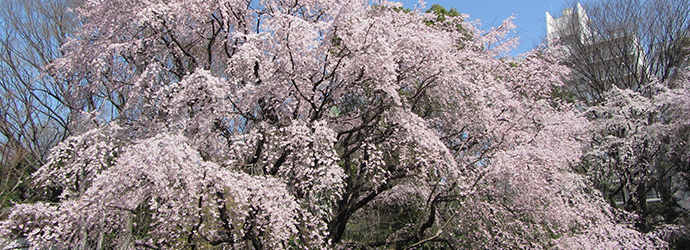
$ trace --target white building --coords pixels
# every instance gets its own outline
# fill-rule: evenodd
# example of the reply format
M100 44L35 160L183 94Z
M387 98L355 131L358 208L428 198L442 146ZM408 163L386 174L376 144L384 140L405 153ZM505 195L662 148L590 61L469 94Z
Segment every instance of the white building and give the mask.
M645 72L643 50L636 36L629 34L623 29L602 34L594 30L591 20L582 6L578 3L572 8L564 9L561 17L555 17L546 12L547 34L547 42L549 46L562 45L562 51L571 59L567 61L574 70L573 80L568 86L570 91L576 95L579 99L589 103L593 103L603 100L602 94L614 85L620 88L627 88L635 90L648 79Z
M546 12L547 34L547 41L549 45L553 44L560 41L564 44L580 43L584 43L588 40L586 35L591 33L587 25L590 21L585 11L579 3L573 8L567 8L562 11L562 17L554 18L550 13Z

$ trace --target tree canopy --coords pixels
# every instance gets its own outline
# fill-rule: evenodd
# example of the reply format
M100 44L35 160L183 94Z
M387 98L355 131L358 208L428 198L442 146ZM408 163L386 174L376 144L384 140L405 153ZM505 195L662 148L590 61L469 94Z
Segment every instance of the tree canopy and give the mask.
M668 246L656 233L644 234L633 229L635 215L611 208L586 178L572 169L580 160L590 121L573 104L552 96L553 88L561 85L570 69L558 63L558 51L536 50L520 58L500 57L515 45L511 18L491 30L480 30L452 9L403 10L400 3L381 1L304 1L88 0L78 11L82 25L61 49L65 55L47 65L46 74L64 84L80 114L77 133L58 144L33 178L47 197L44 201L16 205L0 227L3 238L25 238L32 249L48 247L83 249L163 249L370 248L423 249L446 248L662 248Z

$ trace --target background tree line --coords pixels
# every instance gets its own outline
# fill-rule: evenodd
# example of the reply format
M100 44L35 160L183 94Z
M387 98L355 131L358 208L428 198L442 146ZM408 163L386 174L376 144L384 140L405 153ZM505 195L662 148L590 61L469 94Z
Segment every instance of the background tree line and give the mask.
M6 212L5 208L12 203L34 198L34 194L29 176L44 164L51 148L71 134L76 126L74 117L80 108L76 106L76 102L65 84L51 77L45 67L55 59L62 56L61 46L66 42L67 38L79 25L79 20L71 10L79 6L82 1L24 1L2 0L3 10L0 16L2 25L0 39L0 114L0 165L2 180L0 188L0 204L3 218Z
M589 119L593 122L590 144L583 157L580 170L589 176L596 187L602 191L611 205L640 214L640 220L636 226L643 231L648 231L666 223L688 226L688 206L687 202L689 161L687 108L687 96L669 94L687 91L690 39L690 4L686 1L656 1L609 0L584 2L580 10L574 1L568 6L576 18L558 28L565 34L558 42L564 46L565 58L563 62L573 70L566 96L583 103L589 110ZM679 248L688 247L687 231L678 234ZM649 198L655 199L660 198L661 202L647 202Z

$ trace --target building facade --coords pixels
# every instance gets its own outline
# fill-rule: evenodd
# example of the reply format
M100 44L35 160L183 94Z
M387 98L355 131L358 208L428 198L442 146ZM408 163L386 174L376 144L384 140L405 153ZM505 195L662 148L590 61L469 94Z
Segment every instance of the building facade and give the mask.
M573 74L567 86L571 92L579 99L589 104L597 103L603 101L603 93L615 86L620 88L636 90L648 81L644 65L644 52L636 36L627 32L624 28L617 29L609 27L605 29L599 29L588 16L583 7L578 3L572 8L564 9L561 17L555 17L547 12L546 16L547 30L547 43L551 46L560 46L561 50L569 58L565 61L573 70Z

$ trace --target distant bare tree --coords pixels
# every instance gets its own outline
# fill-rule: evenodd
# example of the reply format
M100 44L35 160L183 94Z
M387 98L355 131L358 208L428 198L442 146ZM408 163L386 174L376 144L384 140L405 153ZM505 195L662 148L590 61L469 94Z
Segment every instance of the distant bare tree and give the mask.
M575 96L591 105L604 101L604 93L614 85L620 88L644 92L646 84L655 80L666 83L670 87L674 87L673 79L687 57L686 47L690 45L690 2L682 0L606 0L604 1L591 1L581 4L570 4L575 8L564 11L563 18L549 19L549 43L562 43L568 58L567 63L574 71L572 87Z
M0 0L3 7L0 18L0 81L0 208L10 204L10 199L22 197L26 183L24 179L34 170L41 166L48 153L49 149L68 135L72 110L65 86L62 82L54 80L45 74L44 67L62 55L60 49L67 40L69 34L78 24L78 20L71 9L79 5L81 0Z

